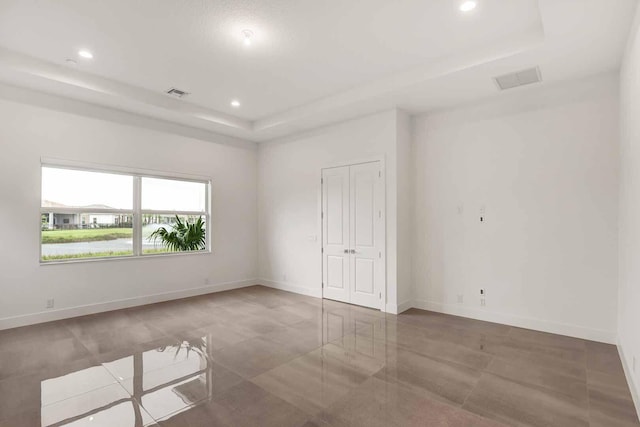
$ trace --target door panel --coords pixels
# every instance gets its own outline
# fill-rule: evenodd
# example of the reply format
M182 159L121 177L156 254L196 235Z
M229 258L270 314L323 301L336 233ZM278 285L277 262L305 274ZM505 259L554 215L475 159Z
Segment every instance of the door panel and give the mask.
M329 288L344 289L345 285L344 281L345 271L345 261L344 257L340 257L329 255L327 258L327 266L328 274L326 284Z
M349 167L323 169L322 179L323 227L323 278L324 284L323 297L344 302L349 302L349 232Z
M327 228L327 243L330 245L339 245L348 246L347 240L348 236L345 232L346 219L345 214L349 212L346 210L344 194L348 194L348 179L341 175L328 175L324 181L327 187L327 206L325 211Z
M361 171L361 168L357 168L351 175L353 189L352 193L354 200L353 206L354 212L354 227L353 246L368 247L374 246L374 199L375 181L378 177L376 168L374 175L368 168Z
M384 289L385 281L385 268L382 254L384 250L384 218L382 214L384 203L384 187L380 169L380 161L323 170L322 198L323 226L323 297L349 303L375 308L381 308L381 293Z
M373 286L374 284L374 275L375 269L374 260L356 257L355 262L355 268L354 281L355 293L359 292L367 294L373 294L375 290Z
M385 230L382 227L380 191L381 186L380 167L378 162L350 166L350 235L351 256L350 269L350 303L375 308L380 308L381 302L380 294L385 277L379 277L383 236L380 230Z

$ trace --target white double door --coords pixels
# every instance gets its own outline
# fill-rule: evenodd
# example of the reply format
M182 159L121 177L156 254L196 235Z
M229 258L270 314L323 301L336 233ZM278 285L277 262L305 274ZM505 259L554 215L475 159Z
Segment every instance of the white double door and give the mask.
M385 241L384 212L384 182L379 161L348 166L323 169L322 174L323 266L323 297L334 300L375 308L381 308L385 277L384 250Z

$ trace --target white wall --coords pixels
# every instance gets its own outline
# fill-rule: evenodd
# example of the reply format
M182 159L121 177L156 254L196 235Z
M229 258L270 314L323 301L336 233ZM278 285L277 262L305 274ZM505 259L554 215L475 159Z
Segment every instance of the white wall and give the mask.
M398 180L396 146L398 116L405 117L393 110L319 129L314 132L262 144L259 149L259 266L260 276L265 284L321 297L321 272L320 187L321 168L335 166L384 156L386 173L387 277L387 305L391 311L397 310L397 282L399 273L397 266L397 184Z
M516 89L487 104L415 118L414 140L415 182L414 298L418 307L602 341L615 342L617 299L618 114L617 77L612 74L561 85ZM479 288L486 288L486 307L480 307ZM479 220L482 206L486 210L484 223ZM456 301L459 294L465 299L461 304Z
M620 115L621 119L620 176L619 256L619 310L618 325L619 347L636 406L640 414L640 239L640 69L640 8L629 36L627 48L623 61L620 80ZM635 356L637 367L633 372L633 360Z
M32 92L12 90L12 101L0 100L0 148L0 222L2 229L0 248L0 328L171 298L253 283L257 275L257 150L253 144L230 145L229 137L220 137L220 144L118 123L22 104L15 101L21 98L32 102ZM41 156L208 176L212 178L212 254L141 259L100 261L59 265L39 265L40 162ZM44 311L46 298L55 298L55 310ZM86 110L96 110L87 104Z
M617 228L617 77L610 74L569 84L516 91L488 104L413 119L396 109L264 144L257 151L252 143L236 145L228 138L209 135L187 137L153 129L159 124L146 122L139 126L127 115L121 115L125 124L97 119L105 111L86 106L91 118L68 112L74 109L54 98L36 104L64 108L66 112L22 104L23 92L12 92L10 100L0 100L0 146L0 224L6 224L0 246L0 328L254 283L258 276L267 284L316 296L321 296L320 218L320 169L378 157L385 158L387 218L387 311L401 310L413 303L425 308L612 342L616 336ZM39 164L42 156L211 176L213 180L213 254L205 255L39 266ZM630 237L620 242L621 254L633 254L640 241L640 226L634 221L640 208L632 168L639 159L628 135L620 216ZM638 296L635 264L621 262L620 340L630 353L638 354L638 341L631 325L638 325ZM628 62L624 87L640 90L633 78L638 62L634 51ZM634 118L636 99L623 96L623 111ZM487 307L479 308L479 287L487 288ZM44 311L45 299L54 297L57 311ZM478 223L480 206L486 206L486 223ZM635 127L627 120L627 134L634 135ZM458 293L464 295L464 304L456 303Z
M397 232L397 289L398 313L408 309L412 304L412 292L413 276L412 272L413 232L413 220L414 206L413 199L414 177L412 154L413 156L412 120L410 115L398 109L396 121L396 148L397 154L396 158L397 180L397 222L396 226Z

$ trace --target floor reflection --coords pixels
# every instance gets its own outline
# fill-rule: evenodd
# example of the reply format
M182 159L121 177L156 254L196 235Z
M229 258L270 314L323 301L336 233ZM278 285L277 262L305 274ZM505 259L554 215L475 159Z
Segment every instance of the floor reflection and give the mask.
M211 338L206 336L190 341L181 341L107 362L60 377L41 381L41 426L84 425L90 422L92 426L101 425L145 426L151 424L154 416L162 416L187 409L199 401L212 397L213 370L210 364L212 357L207 341Z
M585 426L592 422L601 425L639 425L615 346L417 310L394 316L355 306L258 287L244 289L0 332L0 427L79 426L139 427L144 426L307 426L340 427L406 425L446 425L486 427L505 425L538 425ZM612 385L602 388L603 377ZM605 404L616 401L615 409Z
M41 401L40 426L86 425L95 426L147 426L163 420L179 420L182 414L200 405L205 405L220 397L220 402L225 402L224 392L253 378L233 372L233 362L225 366L216 362L216 352L221 354L225 351L216 341L216 336L210 333L197 338L188 338L192 333L188 331L174 338L168 338L155 347L104 361L98 365L75 371L62 376L43 380L40 386ZM356 386L385 365L384 343L385 317L379 313L372 315L362 309L328 301L318 307L319 322L308 319L301 323L299 332L319 339L305 351L290 351L279 366L300 358L299 364L290 363L294 381L300 385L291 387L303 395L310 393L309 387L315 387L319 402L325 403L313 407L321 409L352 387ZM227 411L228 423L244 409L230 406L219 412ZM352 376L348 387L336 388L335 383L341 381L341 375ZM306 380L294 374L296 365L304 369L297 374L309 376ZM248 353L236 357L250 359L256 356ZM245 339L246 343L263 338L258 336ZM271 367L265 367L265 373L267 378ZM264 388L269 390L270 384L265 380ZM296 324L286 326L295 331ZM331 399L323 398L324 394L330 395ZM268 360L271 354L263 354ZM253 383L260 384L259 378ZM280 335L287 337L286 331Z

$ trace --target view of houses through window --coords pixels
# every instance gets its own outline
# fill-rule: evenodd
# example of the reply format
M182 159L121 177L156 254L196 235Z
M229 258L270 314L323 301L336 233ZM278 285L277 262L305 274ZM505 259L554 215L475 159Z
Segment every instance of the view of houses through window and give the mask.
M150 177L134 174L110 173L60 167L47 165L42 167L41 236L41 261L56 261L92 258L119 257L192 251L207 250L208 198L208 182L166 178Z

